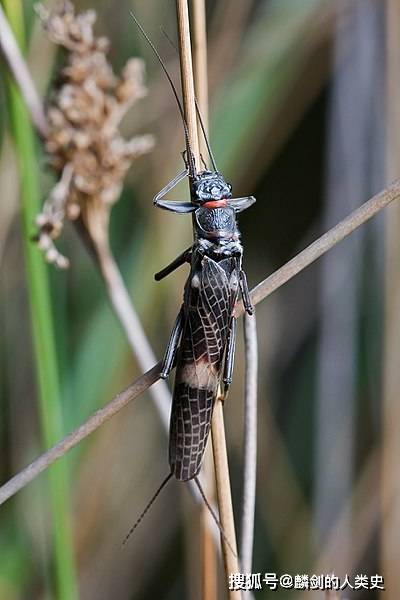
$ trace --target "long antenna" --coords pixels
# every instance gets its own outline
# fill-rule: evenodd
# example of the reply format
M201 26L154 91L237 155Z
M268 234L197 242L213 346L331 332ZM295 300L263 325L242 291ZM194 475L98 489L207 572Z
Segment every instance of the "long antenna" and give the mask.
M194 480L198 488L202 498L211 515L221 534L224 539L229 547L233 555L237 558L237 555L234 550L220 522L211 505L207 499L205 495L204 491L197 476L194 479Z
M211 160L214 171L218 173L218 170L208 137L206 133L204 122L201 114L198 102L195 96L195 106L197 115L206 145L209 156ZM160 28L163 34L166 38L175 51L178 52L178 50L176 46L169 35L162 26Z
M127 543L129 539L143 519L151 507L162 490L166 485L171 478L173 474L171 471L163 481L159 487L156 491L151 499L146 506L129 531L126 535L122 543L123 547Z
M214 171L218 173L218 169L216 165L216 163L207 134L206 135L205 127L201 114L198 104L197 98L195 96L195 102L196 110L200 125L206 145L208 153L212 163Z
M136 17L131 10L130 14L138 28L154 53L162 68L167 78L172 90L178 106L179 111L181 116L184 129L185 139L188 152L188 161L190 176L193 178L196 173L196 169L193 152L192 151L190 142L188 126L184 114L183 108L174 83L166 67L166 66L154 44Z

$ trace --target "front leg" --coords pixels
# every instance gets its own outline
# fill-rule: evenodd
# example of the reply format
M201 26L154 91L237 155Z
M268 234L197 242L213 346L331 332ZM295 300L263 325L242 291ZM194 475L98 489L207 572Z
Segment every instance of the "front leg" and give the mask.
M197 207L190 202L178 202L174 201L162 200L163 197L171 190L183 179L190 173L186 167L182 172L181 172L165 186L154 196L153 200L153 204L157 207L177 213L183 214L193 212Z
M188 175L189 171L188 171L187 166L183 171L179 173L169 182L154 196L153 201L154 205L158 206L158 201L162 198L172 189L183 179Z

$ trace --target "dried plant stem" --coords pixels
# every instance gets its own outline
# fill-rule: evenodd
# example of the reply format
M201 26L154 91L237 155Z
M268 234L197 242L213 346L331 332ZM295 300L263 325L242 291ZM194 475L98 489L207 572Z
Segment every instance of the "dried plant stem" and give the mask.
M113 256L107 240L98 240L92 237L92 241L99 269L106 287L108 298L115 314L126 336L134 357L141 371L147 371L155 364L156 358L144 331L118 267ZM169 413L171 402L171 396L167 384L162 380L150 388L153 399L166 432L169 428Z
M201 572L201 596L202 600L214 600L218 595L218 575L217 571L218 561L218 554L217 549L219 542L218 537L213 536L212 519L208 509L202 501L200 505L201 547L201 561L202 565ZM216 504L215 500L215 484L213 454L212 448L208 447L205 454L202 470L202 484L207 498L213 505Z
M35 87L24 59L22 55L1 5L0 6L0 49L11 73L13 76L22 94L34 125L43 139L46 135L48 127L42 104Z
M212 423L212 440L216 480L218 505L220 518L226 537L221 535L221 542L227 582L230 573L239 571L237 557L233 555L230 545L236 552L236 535L233 514L225 435L222 406L222 402L217 398L215 405ZM191 147L197 168L200 168L201 162L197 124L192 60L188 6L187 0L176 0L178 28L178 41L180 58L184 113L188 127ZM240 597L240 593L230 592L233 597Z
M190 36L190 30L188 8L187 0L176 0L176 6L178 30L178 43L180 62L182 89L184 114L188 129L189 138L192 152L194 156L196 167L199 171L201 165L195 101L193 70Z
M236 536L233 515L233 509L230 488L229 470L227 458L225 432L223 416L223 402L218 398L215 404L212 425L212 436L213 452L215 468L218 503L221 524L226 536L229 541L229 545L221 538L221 542L224 561L225 571L228 580L229 574L240 572L237 555ZM228 594L230 599L237 599L241 597L241 592L237 591L229 590Z
M241 544L240 555L242 572L251 573L252 567L254 532L254 521L256 497L257 446L257 390L258 368L258 352L256 319L255 315L251 316L246 314L244 318L245 358L246 365L245 380L245 408L244 431L244 472L242 518L241 529Z
M398 180L370 199L331 229L291 260L263 281L251 291L251 296L254 304L259 303L296 275L352 232L392 202L400 198L400 181ZM93 414L85 423L80 426L21 471L0 488L0 505L26 485L53 463L108 420L131 401L139 396L159 379L161 361L140 377L124 390L118 394L106 405ZM242 314L243 310L240 302L235 310L237 315Z
M193 37L193 59L195 90L195 94L205 130L208 135L208 83L206 14L205 0L191 0L192 27ZM202 583L201 590L202 600L212 600L218 596L218 587L217 568L218 562L217 551L210 529L210 521L211 517L206 506L202 502L201 507L201 531L202 545L201 549L202 565L201 577ZM214 467L212 449L208 450L205 455L202 471L203 486L209 500L214 502L216 494L215 486ZM200 132L200 124L198 121L197 126L200 139L200 151L204 158L208 154L205 141Z
M208 132L209 121L208 82L207 43L206 18L206 13L205 0L191 0L193 31L193 56L194 70L195 92L200 112L206 132ZM207 150L205 141L200 134L200 151L203 157L207 156Z

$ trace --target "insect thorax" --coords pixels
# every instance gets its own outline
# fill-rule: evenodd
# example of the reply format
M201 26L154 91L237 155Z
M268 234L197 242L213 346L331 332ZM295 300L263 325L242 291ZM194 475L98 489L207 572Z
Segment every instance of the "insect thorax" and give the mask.
M238 239L238 235L239 235L236 224L235 212L233 208L226 206L227 207L214 208L201 207L197 209L195 215L197 235L201 238L212 239Z

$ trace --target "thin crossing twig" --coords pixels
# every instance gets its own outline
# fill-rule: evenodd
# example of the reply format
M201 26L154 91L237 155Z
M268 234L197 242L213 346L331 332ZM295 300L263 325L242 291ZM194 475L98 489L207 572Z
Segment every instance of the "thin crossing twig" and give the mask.
M252 573L252 567L254 532L254 526L256 495L257 445L257 389L258 367L258 352L256 319L255 315L244 315L245 359L246 366L245 379L245 408L244 431L244 469L243 496L240 556L242 573Z
M286 264L256 286L251 293L253 303L257 304L267 297L308 266L357 228L367 221L392 202L400 198L400 180L395 180L391 185L374 196L336 225ZM112 399L109 403L95 413L84 423L22 470L0 488L0 505L20 490L48 467L107 421L132 400L139 396L160 378L161 361L150 370L145 373ZM243 308L240 301L236 308L236 315L242 314Z
M35 87L26 64L4 13L3 9L0 4L0 50L7 64L9 69L21 92L34 125L41 137L44 138L47 132L48 126L41 101Z
M221 535L221 543L227 582L230 573L239 571L237 555L235 526L234 522L232 504L229 472L225 436L225 432L221 400L217 399L215 405L212 423L212 440L216 480L218 507L222 527L226 535ZM191 149L194 155L196 167L200 170L201 161L197 125L196 103L194 89L194 82L192 61L189 17L187 0L176 0L178 27L178 40L180 59L184 113L188 128ZM232 598L239 598L241 594L230 590L229 595Z

